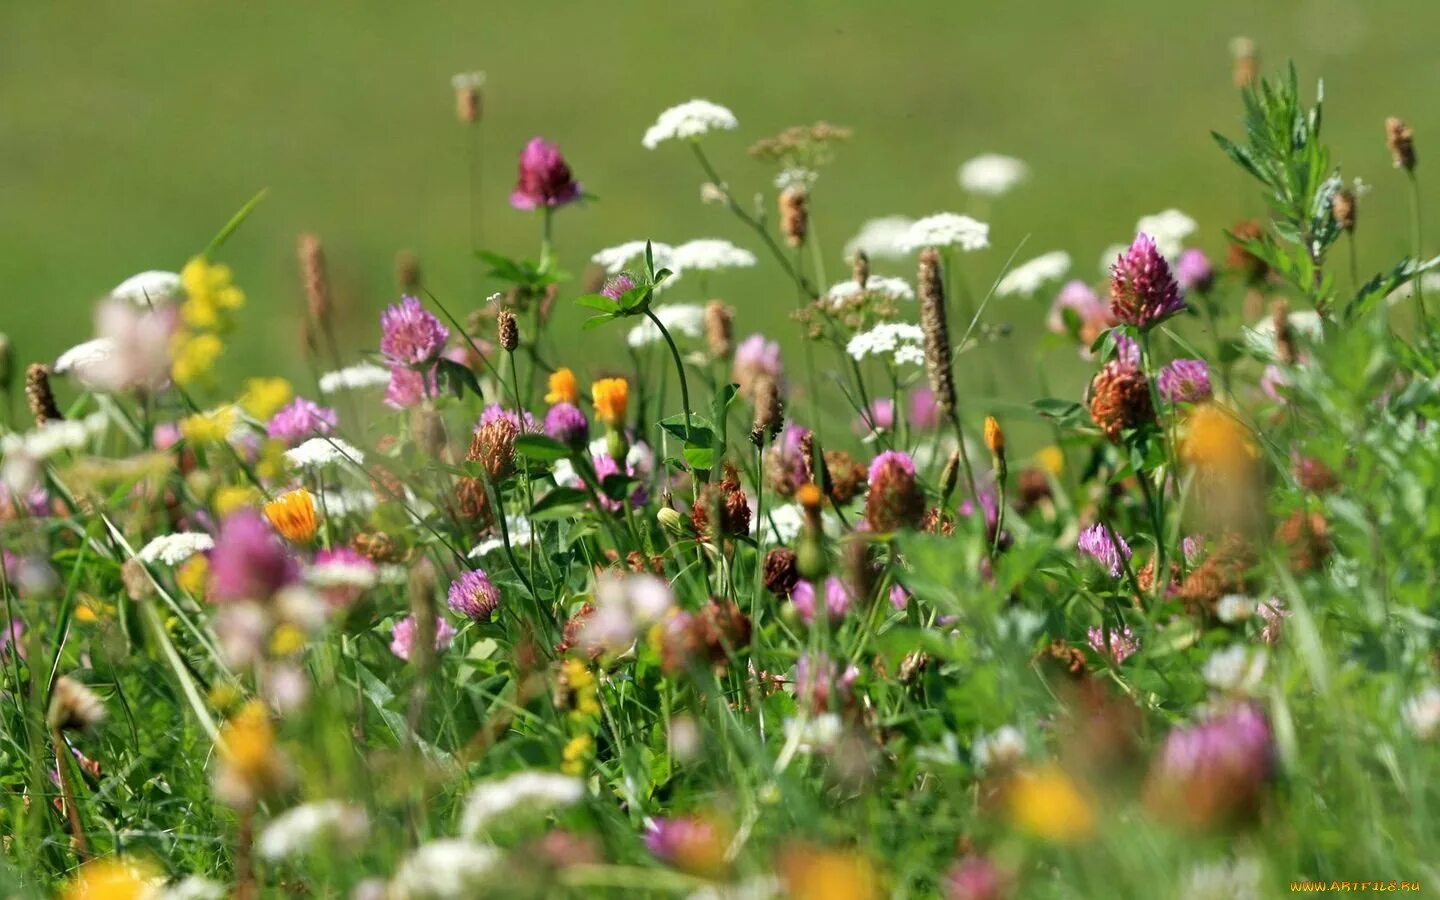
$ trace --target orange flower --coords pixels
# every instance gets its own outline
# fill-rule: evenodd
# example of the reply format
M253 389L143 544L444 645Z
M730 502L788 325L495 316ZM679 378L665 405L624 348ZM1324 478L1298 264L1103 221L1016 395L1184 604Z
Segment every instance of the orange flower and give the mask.
M782 851L778 867L789 897L799 900L878 900L882 895L879 876L872 864L864 857L856 853L801 844L788 847Z
M1092 835L1095 827L1094 814L1088 801L1068 775L1055 764L1046 765L1018 773L1013 779L1008 789L1008 803L1011 820L1018 829L1041 839L1063 843L1084 840Z
M267 518L280 534L293 543L302 544L313 540L317 530L316 508L313 496L303 488L290 491L265 504L264 511Z
M577 404L579 395L576 377L570 368L559 368L548 376L548 386L549 390L545 397L545 401L552 405L562 403Z
M612 429L623 428L628 406L628 382L622 378L607 378L592 383L592 397L597 417Z
M1186 419L1179 449L1182 459L1190 465L1214 474L1241 474L1247 471L1259 460L1260 452L1254 441L1252 433L1231 411L1215 403L1204 403L1195 407Z

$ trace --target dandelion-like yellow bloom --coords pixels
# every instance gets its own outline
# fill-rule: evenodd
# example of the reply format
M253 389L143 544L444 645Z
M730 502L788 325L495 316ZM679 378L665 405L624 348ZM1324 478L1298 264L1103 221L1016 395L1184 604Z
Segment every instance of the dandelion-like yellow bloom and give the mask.
M286 379L277 377L248 378L245 389L238 402L242 409L253 418L264 421L269 419L294 397L293 387Z
M864 857L856 853L801 845L786 849L781 856L779 867L786 889L786 896L798 900L878 900L882 895L879 877L872 864Z
M260 493L255 487L248 485L225 485L216 489L211 502L218 518L222 520L238 509L258 505L260 498Z
M628 408L628 382L622 378L607 378L592 383L592 397L597 417L609 427L613 429L623 428Z
M1008 802L1010 817L1016 827L1030 835L1051 841L1064 843L1083 840L1093 835L1095 824L1091 805L1068 775L1055 764L1047 765L1018 773L1010 783Z
M245 297L243 292L233 284L233 274L228 266L211 263L201 255L191 259L181 271L181 281L188 299L181 305L181 317L188 326L198 329L216 329L224 324L224 313L238 309L244 305Z
M1063 471L1065 458L1062 450L1054 445L1043 448L1035 454L1035 462L1039 467L1052 476L1059 477Z
M306 490L302 488L290 491L265 504L264 511L267 518L280 534L293 543L302 544L310 542L315 536L318 525L314 497Z
M572 370L568 368L560 368L548 376L548 392L545 397L546 402L550 404L567 403L574 404L578 402L579 395L576 377Z
M236 426L238 417L234 407L227 406L191 415L179 423L180 434L191 444L219 444L225 442Z
M562 770L565 774L577 776L584 772L586 759L590 756L593 746L593 739L587 735L577 735L569 740L562 751Z
M81 866L78 872L65 886L60 896L65 900L140 900L158 895L163 882L156 870L145 864L126 858L111 857L93 860Z
M172 360L171 373L175 382L183 387L203 378L210 373L219 357L223 354L224 346L219 337L210 333L197 334L181 331L176 334L171 344Z
M272 655L279 657L287 656L299 651L305 646L306 638L304 631L292 623L282 623L273 630L270 643L270 651Z
M1259 459L1259 451L1251 431L1230 411L1214 402L1196 405L1186 419L1179 447L1181 458L1188 464L1215 474L1231 474L1244 472Z
M198 598L203 598L209 574L209 565L208 558L202 554L195 554L188 558L176 571L176 580L178 585L193 597Z

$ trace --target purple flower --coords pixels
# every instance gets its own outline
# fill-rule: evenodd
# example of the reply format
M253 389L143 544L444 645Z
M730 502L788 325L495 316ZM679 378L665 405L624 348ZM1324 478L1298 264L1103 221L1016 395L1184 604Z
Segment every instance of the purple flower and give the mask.
M603 284L600 290L601 295L618 302L624 295L636 287L636 281L631 275L625 272L621 272L607 279Z
M283 543L258 511L245 508L232 513L222 524L209 558L209 598L217 602L240 601L265 601L298 577L298 567Z
M333 409L324 407L304 398L297 399L276 413L267 424L267 434L271 438L293 446L311 437L332 433L338 422L337 415Z
M620 474L620 467L609 454L602 453L593 455L593 463L597 482L602 485L607 477ZM643 506L648 500L648 491L643 483L636 482L630 496L630 504L635 507ZM609 511L618 511L623 507L622 502L610 498L602 489L599 493L602 506ZM637 468L627 460L624 473L631 478L637 477Z
M803 445L805 438L810 434L810 430L800 425L788 424L783 428L780 440L766 451L767 459L767 473L773 487L783 496L790 496L807 481L807 469Z
M1157 248L1152 238L1141 232L1126 252L1120 255L1112 267L1110 287L1112 315L1121 323L1147 329L1184 310L1185 302L1168 264Z
M402 660L409 661L414 645L417 629L417 623L413 616L408 616L394 623L390 650ZM456 629L442 618L436 617L436 624L434 648L438 653L448 649L456 634Z
M889 598L892 605L896 610L904 610L908 605L910 594L903 586L896 584L890 588L889 594Z
M1208 366L1204 361L1197 359L1177 359L1162 369L1157 378L1157 387L1163 398L1172 404L1201 402L1212 397L1212 389Z
M522 411L518 413L512 410L507 410L495 402L485 407L474 429L476 433L493 421L500 419L505 419L515 426L518 433L536 433L541 430L533 415L528 411Z
M1176 280L1184 291L1196 290L1204 294L1212 286L1214 278L1214 269L1206 254L1198 248L1192 248L1184 251L1177 260L1175 268Z
M581 200L581 187L574 180L570 169L557 145L550 143L539 137L534 137L520 154L517 183L510 200L512 207L518 210L532 210L543 207L554 208Z
M972 853L961 858L950 868L945 881L945 900L1001 900L1006 894L1006 879L994 863L986 856Z
M392 366L420 366L434 361L442 352L449 337L449 330L413 296L403 296L400 303L389 306L381 315L382 336L379 348Z
M855 423L857 434L866 434L877 431L888 431L894 429L895 417L895 404L891 398L879 398L872 402L869 410L861 414Z
M464 573L449 587L447 601L451 610L472 620L479 621L488 621L501 602L501 596L499 591L484 572L479 570L472 570Z
M583 447L589 441L589 424L583 412L573 404L563 402L552 406L545 416L544 431L551 438L573 448Z
M24 639L26 628L23 622L18 619L12 619L0 635L0 659L13 648L21 660L26 660L28 651Z
M308 578L318 589L331 608L342 608L348 606L360 597L375 581L378 575L378 568L373 561L349 547L342 545L319 551L309 569Z
M1290 387L1290 378L1281 367L1274 364L1266 365L1259 383L1262 392L1271 400L1283 404L1287 402L1283 392Z
M712 823L697 816L659 817L652 820L643 838L645 844L650 853L659 860L668 864L684 862L685 858L698 850L715 845L720 838Z
M834 621L843 618L850 607L853 598L848 588L841 579L831 576L825 580L825 605L824 609L827 619ZM800 580L791 595L791 601L802 621L808 625L813 623L815 617L817 598L814 584L808 581Z
M915 465L909 455L901 451L890 450L882 452L873 459L868 469L868 478L872 486L877 480L898 475L912 479L916 476Z
M1094 524L1080 533L1077 545L1079 551L1095 559L1114 577L1119 577L1123 570L1123 561L1131 556L1131 550L1125 540L1112 532L1108 527L1102 524ZM1118 544L1119 552L1115 549Z
M853 685L859 675L859 669L851 664L842 672L826 653L820 652L802 654L796 662L793 682L797 701L808 704L815 708L824 709L829 707L833 691L842 702L850 698Z
M914 463L906 453L891 450L881 453L872 462L868 471L869 488L866 499L866 520L873 532L884 533L918 525L925 512L925 498L917 484Z
M437 369L431 368L423 374L417 370L401 366L395 366L390 369L390 381L384 396L384 402L389 406L396 409L406 409L420 405L425 399L436 396L438 392Z
M1177 727L1168 734L1148 776L1147 800L1181 821L1199 825L1213 825L1250 816L1258 810L1262 788L1275 774L1275 752L1271 728L1264 712L1255 705L1246 702L1194 725Z
M751 395L755 382L761 377L767 377L779 385L783 385L784 371L779 342L767 340L762 334L757 333L745 338L736 348L732 365L732 377L747 397Z
M1086 282L1076 279L1065 284L1060 290L1051 305L1047 319L1047 329L1061 335L1069 333L1065 315L1066 310L1074 311L1083 332L1085 323L1101 321L1108 318L1109 310L1092 287Z
M1116 667L1139 649L1139 641L1134 635L1130 627L1126 626L1121 629L1112 628L1103 630L1099 627L1089 627L1087 634L1089 644L1096 653L1109 659Z
M939 422L939 408L933 391L928 386L922 385L915 388L909 395L908 412L911 427L918 430L927 430L935 428Z
M1141 365L1142 359L1141 349L1138 342L1124 333L1116 332L1114 336L1115 352L1114 360L1126 367L1138 369Z

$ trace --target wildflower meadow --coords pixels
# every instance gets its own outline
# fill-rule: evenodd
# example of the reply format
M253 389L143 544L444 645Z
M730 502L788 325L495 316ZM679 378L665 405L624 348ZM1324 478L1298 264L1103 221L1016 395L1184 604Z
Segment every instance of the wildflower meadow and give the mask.
M1033 175L1022 158L984 153L958 167L967 206L873 219L846 239L824 225L831 162L873 136L824 121L757 135L723 99L683 99L634 132L610 132L653 168L689 173L697 196L743 240L627 232L582 253L561 238L577 208L623 202L543 135L514 148L516 179L504 196L469 195L491 230L527 237L522 256L454 240L491 292L443 290L402 254L384 313L357 324L331 279L322 234L298 238L296 340L272 359L303 355L305 378L229 374L227 351L253 321L244 271L227 266L263 191L168 269L142 271L105 293L89 322L57 321L74 346L43 360L1 337L0 553L0 893L9 898L258 898L678 897L698 900L1071 897L1245 898L1314 891L1428 893L1440 889L1440 438L1440 257L1429 257L1419 185L1424 143L1401 118L1375 117L1371 151L1413 206L1396 222L1366 218L1366 190L1326 143L1328 110L1315 74L1260 63L1237 41L1233 120L1207 141L1264 216L1200 224L1161 195L1097 265L1064 249L1000 243L984 216ZM726 181L743 161L712 149L720 132L742 133L770 181L757 197ZM483 73L454 77L455 128L472 135L488 114ZM1356 226L1399 234L1405 257L1356 252ZM1045 393L1018 403L996 387L1036 367ZM764 298L726 295L737 269L765 278ZM746 322L763 305L785 335ZM557 323L580 323L581 344L556 337ZM337 337L342 329L368 334L359 354ZM842 242L847 272L824 272Z

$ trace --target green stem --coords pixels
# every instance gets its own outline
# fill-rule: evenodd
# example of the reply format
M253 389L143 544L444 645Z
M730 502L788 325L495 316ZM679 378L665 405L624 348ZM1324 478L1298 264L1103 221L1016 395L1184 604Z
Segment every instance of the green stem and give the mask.
M693 416L688 388L688 384L683 362L677 346L669 332L647 304L645 314L661 333L664 338L669 349L679 378L686 424L686 445L692 441ZM698 483L692 473L692 492L698 496ZM617 462L623 464L623 460Z

